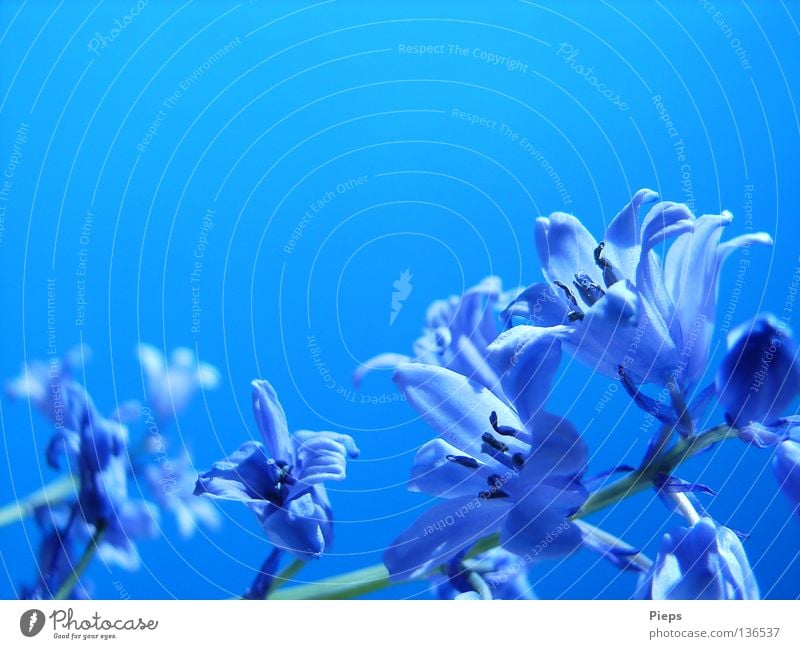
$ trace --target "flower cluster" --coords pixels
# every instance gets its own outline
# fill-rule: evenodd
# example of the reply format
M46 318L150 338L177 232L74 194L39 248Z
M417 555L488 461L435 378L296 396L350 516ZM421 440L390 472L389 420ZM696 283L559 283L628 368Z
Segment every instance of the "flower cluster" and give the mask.
M41 531L37 577L22 597L89 597L92 584L79 579L94 553L131 570L139 564L136 541L158 534L161 514L174 516L179 535L188 539L200 524L218 529L223 501L237 501L253 512L271 549L242 597L252 599L285 596L357 596L399 581L415 580L440 599L534 599L530 572L540 563L590 550L637 578L630 582L630 597L649 599L758 599L761 592L746 552L747 538L710 514L699 498L713 488L678 476L682 463L723 441L736 439L772 453L774 475L794 514L800 515L800 416L790 410L800 391L799 351L787 322L765 313L731 330L721 362L713 362L717 298L723 264L738 247L771 244L768 234L754 233L722 241L731 213L695 216L686 205L663 201L651 190L641 189L611 221L599 242L574 215L558 213L535 220L535 240L544 279L526 288L503 290L500 278L490 276L461 295L433 302L411 354L381 353L354 370L356 388L377 369L391 369L399 391L437 436L416 448L407 488L431 499L416 520L386 547L379 566L358 571L351 578L285 589L283 585L307 562L329 553L334 537L334 514L326 483L346 479L348 462L360 454L354 439L344 432L291 430L274 386L263 378L251 382L253 416L259 433L205 470L196 472L187 444L175 450L165 430L181 417L194 395L220 385L220 372L183 346L166 355L148 344L137 347L145 394L103 416L80 381L89 349L79 346L61 361L31 362L7 386L8 397L28 400L55 428L46 451L49 464L70 474L19 514L34 512ZM565 355L621 383L634 405L660 424L642 449L639 465L614 464L589 473L590 447L576 424L581 413L559 414L554 398ZM654 557L585 519L643 489L652 489L665 507L665 518L681 517L658 531ZM148 501L133 496L132 480L148 488ZM720 424L705 427L717 412Z
M428 510L387 549L384 559L393 580L430 575L440 583L454 584L460 598L489 593L451 575L468 573L463 567L476 548L499 544L507 552L536 561L569 555L582 547L602 554L620 568L641 573L637 597L747 599L759 597L759 590L738 535L708 516L693 494L711 491L707 486L685 482L673 474L672 457L685 447L705 447L733 434L761 446L777 446L774 461L775 475L797 512L800 495L800 420L780 417L800 392L800 369L790 331L772 316L761 316L730 333L727 353L715 377L708 377L719 281L723 263L737 247L772 243L765 233L750 234L722 242L722 231L733 219L729 213L696 217L685 205L660 201L656 193L641 189L615 217L599 243L573 215L558 213L536 220L535 240L545 280L518 292L503 309L499 284L492 277L463 296L431 307L451 319L439 321L430 315L423 340L436 344L415 346L416 358L381 355L356 372L359 380L372 367L396 367L394 378L410 404L440 436L418 449L408 488L445 500ZM599 372L619 379L637 405L664 424L648 445L640 467L612 467L593 479L585 477L588 450L572 423L548 411L548 398L564 352ZM664 536L654 561L620 540L579 520L602 504L614 501L628 484L650 483L670 510L688 521ZM699 434L694 428L716 397L726 413L727 425ZM611 474L621 471L633 474L618 487L599 488ZM646 385L662 391L655 397L647 393Z

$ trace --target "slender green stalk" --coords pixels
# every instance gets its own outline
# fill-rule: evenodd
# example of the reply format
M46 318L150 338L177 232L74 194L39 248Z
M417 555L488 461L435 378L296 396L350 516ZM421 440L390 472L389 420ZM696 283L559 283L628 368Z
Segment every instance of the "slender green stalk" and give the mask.
M635 549L633 547L611 534L603 530L584 521L580 521L579 524L585 533L590 534L610 547L613 547L623 551L630 551ZM645 554L639 552L627 558L630 562L646 572L652 565L652 560L648 558Z
M389 581L389 573L381 563L370 567L347 573L310 584L276 590L269 595L268 599L295 600L341 599L349 599L387 588L393 584Z
M86 548L78 563L59 589L53 599L58 600L68 599L79 578L88 567L97 552L98 546L102 539L105 529L103 526L98 526L96 531Z
M607 487L592 494L581 509L573 517L574 519L583 518L650 487L658 476L671 474L680 464L717 443L735 437L735 430L725 424L707 431L703 434L681 439L672 448L643 467Z
M655 458L645 466L590 496L580 511L573 515L572 519L581 519L649 488L658 476L670 474L682 463L713 445L736 436L736 431L727 425L722 425L695 436L681 439L668 451ZM347 573L315 583L289 588L282 588L271 593L268 599L346 599L381 590L393 584L384 565L377 565ZM493 534L477 542L465 556L470 558L499 546L499 534ZM650 560L639 554L637 559L644 568ZM598 528L592 528L598 532L615 539Z
M305 567L306 563L304 560L296 559L275 577L267 594L268 595L279 588L290 580Z
M31 515L38 507L49 504L54 504L73 494L75 490L75 485L71 475L65 475L15 503L8 504L0 508L0 527L20 521Z

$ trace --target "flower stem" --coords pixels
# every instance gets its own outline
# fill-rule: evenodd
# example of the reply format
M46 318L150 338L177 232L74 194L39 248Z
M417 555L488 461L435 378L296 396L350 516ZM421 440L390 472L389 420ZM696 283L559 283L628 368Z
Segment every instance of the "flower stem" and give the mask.
M717 443L736 436L735 430L727 425L722 425L698 435L681 439L668 451L655 458L645 466L603 489L596 492L589 497L584 505L572 518L583 518L650 487L654 479L661 475L672 473L680 464Z
M282 589L272 592L267 599L288 599L292 600L323 599L349 599L380 590L393 585L389 580L388 570L381 564L372 566L313 583Z
M679 465L717 443L736 436L736 431L727 425L722 425L695 436L680 439L670 450L662 453L645 466L593 494L572 518L581 519L649 488L659 475L672 473ZM390 582L387 570L382 564L343 574L314 583L273 591L267 599L346 599L381 590L395 584ZM499 546L500 542L498 533L478 540L465 557L470 558ZM641 567L648 565L648 559L640 554ZM598 533L607 534L595 528Z
M58 600L64 600L69 598L72 591L83 572L87 569L98 549L98 545L102 539L105 529L104 525L98 525L92 538L87 545L81 558L70 574L56 593L53 599Z
M73 479L70 475L65 475L15 503L11 503L0 508L0 527L20 521L31 515L40 506L56 503L73 494L75 487Z
M291 563L275 577L271 585L268 595L273 592L292 579L292 577L301 571L305 567L306 563L304 560L296 559Z

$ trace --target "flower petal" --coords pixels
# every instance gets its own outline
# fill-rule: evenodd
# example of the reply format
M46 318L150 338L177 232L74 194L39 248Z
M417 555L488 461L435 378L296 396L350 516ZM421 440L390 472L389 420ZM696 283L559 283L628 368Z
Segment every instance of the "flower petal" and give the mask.
M352 380L355 388L359 389L364 377L369 373L375 370L391 369L394 370L400 364L411 360L409 356L395 353L387 352L378 355L370 359L359 365L353 373Z
M562 354L560 340L570 329L564 326L548 327L537 327L525 325L519 325L501 334L488 348L490 362L501 375L501 383L504 391L515 407L524 426L540 413L548 398L553 380L558 370Z
M315 558L320 556L326 548L325 526L329 523L329 515L323 503L316 499L316 491L309 491L301 496L290 500L285 507L271 507L262 522L267 538L275 547L286 550L303 559Z
M251 383L253 390L253 408L255 417L269 453L273 458L294 464L294 456L285 413L271 384L265 380L256 380Z
M636 268L640 260L641 238L640 214L646 214L659 198L658 194L648 189L640 189L632 198L630 202L619 212L607 228L604 239L605 245L603 253L606 259L618 270L622 277L632 279L636 276Z
M511 505L503 500L492 499L486 500L474 496L449 500L429 509L421 516L402 534L393 543L384 554L384 561L392 579L399 580L415 578L423 575L439 565L444 563L482 538L496 532Z
M550 283L537 283L530 286L520 293L518 297L502 312L501 317L506 326L512 326L516 317L529 324L544 327L567 324L569 320L570 307L561 291L556 291Z
M594 259L594 252L598 245L594 238L577 218L568 214L558 212L546 217L537 218L535 232L535 241L545 277L551 282L560 281L571 286L577 273L586 273L598 287L604 285L600 271Z
M464 456L462 451L442 439L437 438L423 445L416 454L408 486L410 491L422 492L434 496L449 498L476 495L481 491L486 489L488 479L494 472L481 461L471 456Z
M299 473L297 478L302 484L307 485L330 480L343 480L346 476L346 463L347 457L357 457L358 449L350 436L327 431L318 432L306 431L297 431L294 436Z
M505 403L484 386L464 376L443 368L417 363L400 365L393 379L410 403L432 428L439 432L442 438L468 455L479 457L482 452L482 434L490 429L489 420L492 411L496 412L499 423L521 430L522 425L516 413ZM503 440L515 452L525 451L526 447L515 439L508 437ZM504 468L498 461L483 455L484 462L495 469Z
M267 456L265 447L259 442L248 441L225 460L214 463L210 470L200 475L196 484L194 495L207 495L214 498L247 502L254 502L279 499L276 487L281 474L274 461Z

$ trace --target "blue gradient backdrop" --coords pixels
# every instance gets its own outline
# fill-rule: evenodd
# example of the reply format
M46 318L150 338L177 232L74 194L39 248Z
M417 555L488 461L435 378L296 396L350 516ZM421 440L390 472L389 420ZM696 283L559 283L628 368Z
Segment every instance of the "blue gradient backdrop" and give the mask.
M185 344L222 369L222 387L196 399L171 431L174 449L185 443L201 469L257 432L251 419L249 380L264 376L278 388L292 427L339 430L355 435L363 453L331 493L338 521L335 547L297 579L311 580L379 562L382 549L430 503L403 486L416 448L433 435L396 393L387 372L370 375L358 393L349 378L356 363L382 351L408 352L431 300L459 292L490 274L500 274L508 287L540 278L532 236L534 217L557 210L574 212L598 233L637 188L648 185L670 200L687 201L700 213L730 209L737 218L725 236L756 229L772 233L777 245L729 261L720 293L720 313L737 323L765 308L781 313L798 262L799 17L792 3L608 2L185 2L20 2L5 0L0 5L0 164L6 177L0 233L1 377L15 376L25 358L47 357L47 280L55 279L58 352L83 340L95 350L82 378L103 410L144 394L134 348L140 340L166 349ZM139 543L144 567L134 574L97 562L88 573L98 598L220 598L241 593L269 550L253 515L232 502L223 506L224 528L182 540L173 521L162 517L162 538ZM731 444L693 460L680 475L715 486L720 495L705 502L719 520L749 535L746 545L765 597L794 599L800 595L800 527L775 487L769 453ZM610 381L566 361L552 406L579 424L592 450L592 470L639 459L647 440L640 413L619 390L598 410ZM42 459L50 426L24 403L3 402L1 412L0 501L11 502L56 477ZM586 552L565 562L536 565L530 574L541 598L627 598L636 580ZM647 492L592 520L653 553L662 532L678 522ZM20 584L32 581L38 530L31 521L0 529L0 597L13 598ZM408 267L414 289L390 327L392 283ZM377 594L390 597L430 596L418 583ZM202 256L199 282L190 282L199 245ZM441 46L419 55L408 52L411 45ZM201 310L193 330L193 296ZM485 119L474 125L458 111ZM214 228L202 228L209 209Z

